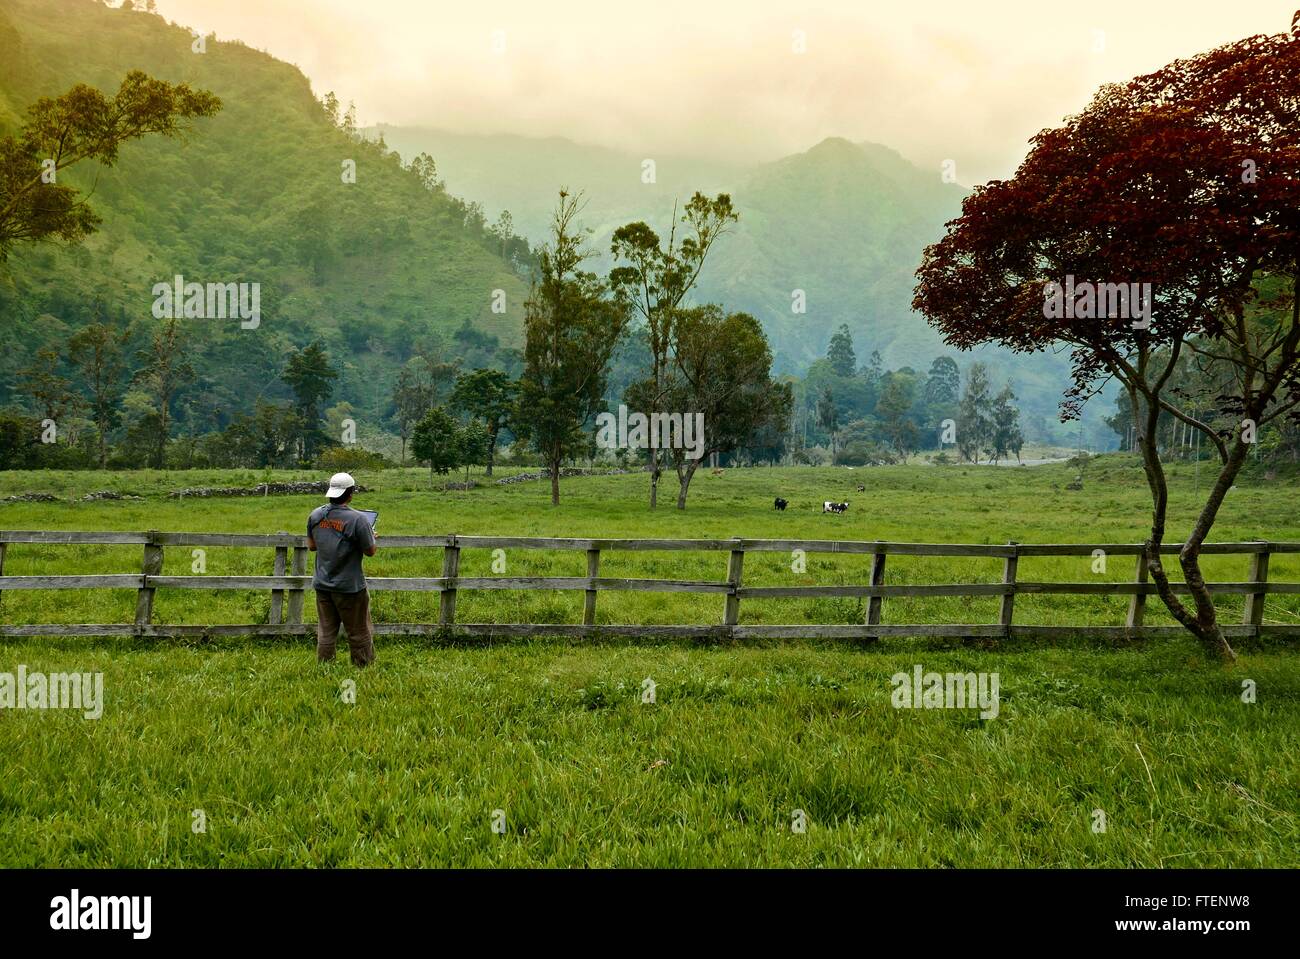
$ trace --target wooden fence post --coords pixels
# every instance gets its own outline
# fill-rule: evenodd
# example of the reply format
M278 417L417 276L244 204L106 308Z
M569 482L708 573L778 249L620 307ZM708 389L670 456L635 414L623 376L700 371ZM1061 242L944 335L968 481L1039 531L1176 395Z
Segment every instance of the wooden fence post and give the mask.
M283 589L272 589L269 619L269 623L273 625L282 625L285 593ZM284 546L276 546L275 553L273 576L284 576L286 572L288 547Z
M442 577L453 581L453 585L449 587L445 583L440 594L439 625L443 627L453 625L455 621L456 591L454 580L458 576L460 548L456 545L456 537L453 533L449 538L449 543L444 549Z
M0 576L4 576L4 565L6 552L8 543L0 542ZM0 590L0 601L2 601L3 590Z
M595 613L597 597L597 591L594 587L586 590L584 597L583 624L589 626L595 624ZM595 578L599 576L600 549L587 549L587 577Z
M870 586L880 586L884 584L885 564L886 560L885 545L877 541L877 551L873 554L870 577ZM881 624L883 597L877 595L869 597L866 618L866 625L877 625Z
M1017 541L1009 541L1008 545L1013 549L1012 555L1005 558L1003 584L1011 587L1009 592L1003 594L1001 604L999 624L1006 629L1006 635L1010 638L1013 617L1015 594L1014 589L1016 581L1018 561Z
M156 589L148 586L147 577L161 575L163 567L163 547L156 543L158 531L147 532L148 541L143 549L142 575L147 578L142 581L142 585L137 594L137 602L135 614L135 626L140 627L151 625L154 600Z
M730 588L726 596L724 612L724 626L737 626L740 600L737 591L741 586L743 572L744 550L738 543L736 548L731 549L728 565L727 581Z
M1146 601L1146 593L1136 593L1131 596L1126 622L1126 628L1130 630L1142 628ZM1148 560L1145 548L1137 556L1134 582L1141 585L1148 583Z
M1266 589L1246 595L1242 623L1257 627L1261 625L1267 593ZM1267 582L1270 554L1269 550L1263 550L1251 554L1249 581L1264 586Z
M295 625L302 624L305 589L301 587L295 587L289 592L288 601L288 622ZM291 575L298 576L305 576L307 555L308 549L304 546L294 546L293 551Z

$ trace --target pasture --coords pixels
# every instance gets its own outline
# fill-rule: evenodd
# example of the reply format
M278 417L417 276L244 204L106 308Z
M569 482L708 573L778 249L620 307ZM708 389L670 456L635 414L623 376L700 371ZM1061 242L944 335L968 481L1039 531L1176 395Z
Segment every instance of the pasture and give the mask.
M1293 642L1241 644L1234 668L1207 664L1189 638L1135 643L965 643L961 640L771 641L725 644L648 640L379 641L378 665L359 674L345 660L316 665L311 640L0 639L0 669L104 672L105 716L91 722L70 711L1 711L0 865L853 866L1293 866L1300 863L1300 662ZM658 512L648 511L642 474L564 480L562 505L551 509L545 482L441 492L417 469L362 475L357 505L381 511L379 555L366 563L371 576L437 576L438 550L384 551L381 534L820 538L992 544L1141 541L1149 509L1137 460L1111 455L1087 464L1083 490L1067 490L1074 467L758 468L697 475L686 512L671 508L676 483L666 475ZM169 489L320 477L299 472L0 473L0 495L50 491L64 502L0 504L0 528L299 533L316 496L169 500ZM921 664L926 670L999 673L1002 705L997 719L981 720L975 711L891 709L891 676ZM1283 504L1297 491L1294 482L1256 480L1232 490L1212 540L1300 540L1300 521ZM131 622L133 591L6 592L0 600L2 623ZM579 622L583 594L497 591L460 594L458 622ZM722 596L602 592L597 623L720 623ZM6 575L138 571L140 547L16 546L7 551ZM267 622L269 592L160 591L153 610L156 623ZM801 573L780 553L746 558L749 585L866 583L870 558L810 553ZM1020 596L1015 620L1046 625L1122 625L1127 601L1119 596ZM724 579L725 553L609 553L602 576ZM741 623L862 623L862 599L745 601ZM886 598L884 623L996 622L997 599ZM988 559L900 557L889 566L887 583L999 582L1002 566ZM1096 573L1089 558L1022 558L1025 579L1130 581L1133 558L1117 557ZM582 575L580 552L506 551L507 576ZM374 593L375 622L436 622L436 594ZM205 556L207 574L269 574L272 551L211 547ZM1172 467L1171 540L1191 523L1194 468ZM1269 597L1264 622L1300 623L1295 595ZM1209 578L1243 579L1243 557L1210 557ZM1300 581L1300 556L1275 555L1269 579ZM461 576L494 575L487 551L464 551ZM189 551L168 550L164 574L190 574ZM85 493L110 488L143 500L79 502ZM1225 623L1240 619L1241 599L1223 599ZM845 515L822 515L827 499L850 501ZM1242 680L1255 682L1257 702L1241 702ZM1171 623L1152 599L1147 623ZM644 679L655 682L655 703L641 702ZM206 832L191 831L193 810L203 810ZM791 830L795 809L804 812L806 832ZM494 810L504 812L504 833L493 832ZM355 679L355 704L341 693Z

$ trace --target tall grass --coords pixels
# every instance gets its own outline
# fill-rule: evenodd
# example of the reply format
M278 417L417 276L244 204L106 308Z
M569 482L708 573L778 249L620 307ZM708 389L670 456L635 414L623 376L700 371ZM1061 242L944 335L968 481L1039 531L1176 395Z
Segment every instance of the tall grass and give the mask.
M1119 645L1097 642L964 645L957 641L699 643L553 640L446 643L380 640L378 664L359 673L345 659L316 665L310 639L191 642L36 638L0 640L0 669L104 672L105 716L92 722L71 711L0 710L0 866L518 865L591 866L1294 866L1300 863L1300 663L1292 644L1250 644L1231 669L1205 662L1190 639ZM735 470L698 477L687 512L646 510L644 475L567 480L560 508L549 508L544 483L440 493L416 470L361 477L385 533L831 538L950 542L1139 542L1148 510L1135 463L1116 457L1089 466L1081 493L1064 490L1073 470L904 467L874 470ZM47 488L69 498L117 484L145 501L0 505L0 527L15 528L268 532L299 529L314 497L170 501L164 491L191 485L253 485L264 474L0 474L0 495ZM974 711L892 709L890 676L920 663L926 670L999 673L1002 699L998 718L982 721ZM8 592L0 601L3 622L129 622L133 594ZM1231 493L1214 539L1300 539L1295 515L1279 508L1295 490L1243 485ZM457 617L464 621L578 621L581 594L462 592ZM11 546L4 571L15 574L135 571L140 548ZM269 594L160 590L154 616L161 622L265 621ZM602 622L720 622L722 597L601 593ZM810 554L804 574L780 554L747 556L746 582L760 584L864 582L860 558ZM616 553L601 557L607 575L723 579L725 554ZM1017 622L1120 624L1124 603L1092 597L1018 597ZM861 622L856 600L742 602L741 622ZM997 581L997 561L890 557L887 582ZM993 601L885 600L885 622L993 621ZM508 575L584 573L581 553L508 551ZM418 575L440 566L440 551L381 549L371 575ZM379 621L431 619L437 597L379 592L373 597ZM270 550L208 549L208 573L270 573ZM1097 576L1087 558L1021 560L1021 578L1087 580ZM1193 507L1190 471L1174 467L1173 535L1189 526ZM1295 622L1294 598L1269 597L1266 621ZM1213 559L1211 577L1243 578L1245 557ZM490 575L490 553L466 551L463 575ZM1296 579L1295 558L1276 555L1270 577ZM1105 578L1129 580L1132 557L1111 559ZM171 549L164 572L189 573L191 556ZM848 515L821 516L821 500L848 498ZM655 682L655 703L641 702L644 679ZM786 514L771 510L773 495L792 500ZM791 830L796 809L806 814L807 832ZM494 810L504 812L505 833L492 832ZM195 809L204 811L206 832L193 832ZM1248 679L1257 701L1241 700Z

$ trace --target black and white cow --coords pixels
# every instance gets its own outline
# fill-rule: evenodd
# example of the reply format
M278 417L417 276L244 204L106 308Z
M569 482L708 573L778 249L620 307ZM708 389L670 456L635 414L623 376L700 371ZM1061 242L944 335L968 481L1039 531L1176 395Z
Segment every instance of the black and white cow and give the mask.
M841 514L847 511L849 505L848 501L838 502L825 501L823 504L823 513L830 513Z

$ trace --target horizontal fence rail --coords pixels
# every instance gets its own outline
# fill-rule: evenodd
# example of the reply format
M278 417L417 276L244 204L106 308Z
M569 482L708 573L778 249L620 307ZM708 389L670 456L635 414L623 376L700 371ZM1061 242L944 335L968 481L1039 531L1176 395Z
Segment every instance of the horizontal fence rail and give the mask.
M447 535L382 537L384 549L428 548L442 550L441 576L366 578L370 590L439 593L438 623L382 623L374 627L378 635L698 637L724 639L809 637L859 639L905 636L984 638L1104 636L1141 638L1184 633L1182 626L1144 626L1145 599L1154 593L1142 544L937 544L860 541L762 539L650 539L471 536ZM173 637L243 635L299 635L314 632L314 626L303 622L304 593L311 587L306 536L287 534L232 534L159 532L0 531L0 593L19 590L118 589L137 591L134 622L121 624L8 624L0 621L0 636ZM1241 555L1249 559L1248 579L1207 584L1212 594L1245 596L1241 623L1222 627L1229 638L1269 636L1300 637L1300 625L1262 624L1267 594L1300 594L1300 584L1268 581L1270 555L1300 553L1300 543L1261 541L1204 544L1204 555ZM456 595L461 590L574 590L584 592L582 624L477 624L456 622ZM871 556L869 583L843 585L743 586L745 553L796 551ZM723 595L721 623L696 625L596 624L597 596L609 590ZM152 621L157 589L270 590L269 623L193 625L161 624ZM25 544L63 546L142 546L141 572L84 575L4 576L5 559L12 546ZM1128 611L1124 626L1049 626L1013 624L1015 597L1024 594L1128 596ZM727 553L726 577L717 581L599 576L601 554L614 551L698 551ZM459 576L460 552L465 549L565 550L586 553L587 576ZM746 625L739 622L742 599L859 597L867 600L862 624ZM883 624L884 600L891 597L979 597L1000 599L997 624ZM887 556L984 558L1003 561L1001 583L885 584ZM274 549L272 575L162 575L166 547L238 547ZM1133 581L1095 583L1027 581L1018 578L1018 561L1024 557L1093 557L1099 551L1109 556L1136 556ZM1177 554L1179 543L1162 545L1161 554ZM1174 583L1175 594L1188 594L1186 584Z

